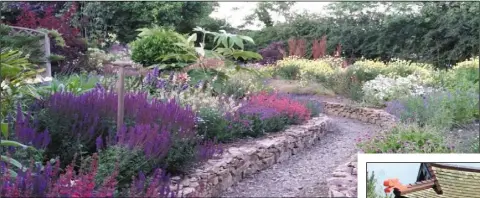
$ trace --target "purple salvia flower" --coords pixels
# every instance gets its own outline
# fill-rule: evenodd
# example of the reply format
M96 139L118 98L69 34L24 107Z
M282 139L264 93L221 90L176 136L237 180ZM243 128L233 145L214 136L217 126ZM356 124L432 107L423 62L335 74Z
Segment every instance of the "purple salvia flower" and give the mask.
M153 75L152 76L155 81L158 77L160 73L159 71L159 67L157 66L155 67L154 67L153 71Z
M98 153L103 147L103 140L101 136L98 136L96 139L96 147Z
M168 78L169 82L172 82L174 77L174 72L170 72L169 79Z

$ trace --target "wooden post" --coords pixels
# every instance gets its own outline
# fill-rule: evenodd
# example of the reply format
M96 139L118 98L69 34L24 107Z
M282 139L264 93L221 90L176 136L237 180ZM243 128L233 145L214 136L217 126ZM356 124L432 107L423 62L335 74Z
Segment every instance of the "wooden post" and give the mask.
M50 47L50 40L48 34L45 33L44 38L44 45L45 55L46 73L46 77L52 77L51 63L50 58L51 54Z
M124 67L130 65L130 63L126 62L114 62L113 65L119 67L118 74L119 78L117 84L118 93L117 116L117 132L123 127L124 123L124 101L125 93L124 84L124 80L125 76Z

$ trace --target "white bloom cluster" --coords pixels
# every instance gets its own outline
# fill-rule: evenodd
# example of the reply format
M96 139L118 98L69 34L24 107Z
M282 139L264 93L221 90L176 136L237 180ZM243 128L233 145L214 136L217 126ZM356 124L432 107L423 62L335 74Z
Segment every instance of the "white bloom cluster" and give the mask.
M368 81L362 86L362 90L364 93L364 97L366 102L377 105L382 105L386 101L388 101L411 95L423 95L430 92L435 91L431 88L422 86L420 78L415 75L410 75L406 77L399 77L395 78L391 77L387 77L383 75L378 75L374 80Z

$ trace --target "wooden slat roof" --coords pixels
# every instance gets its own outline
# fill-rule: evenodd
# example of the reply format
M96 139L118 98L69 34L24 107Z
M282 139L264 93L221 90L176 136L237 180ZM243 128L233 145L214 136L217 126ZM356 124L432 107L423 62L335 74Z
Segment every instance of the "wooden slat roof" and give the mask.
M406 190L400 192L401 196L412 198L480 198L480 168L475 168L460 166L447 164L425 163L432 176L432 179L427 180L408 185Z

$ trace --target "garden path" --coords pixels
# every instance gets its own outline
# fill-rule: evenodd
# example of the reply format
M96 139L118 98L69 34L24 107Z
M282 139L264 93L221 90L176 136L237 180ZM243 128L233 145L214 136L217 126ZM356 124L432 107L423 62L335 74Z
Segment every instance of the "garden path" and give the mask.
M324 197L328 196L327 180L338 166L346 162L358 150L355 145L355 139L362 137L367 133L371 134L380 131L380 127L347 118L329 116L336 129L322 138L312 147L294 156L288 160L274 165L268 169L247 177L229 189L220 196L225 197Z

